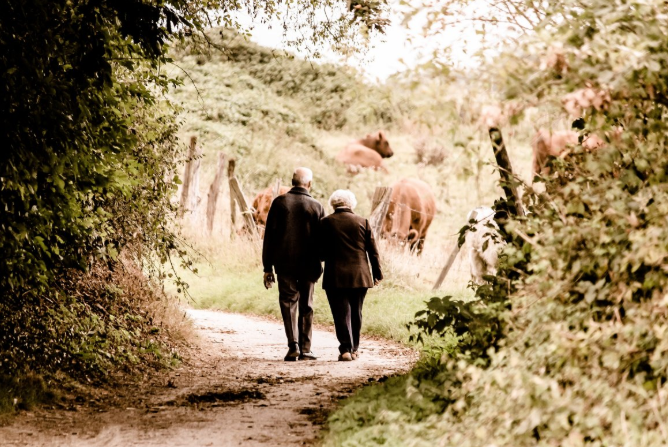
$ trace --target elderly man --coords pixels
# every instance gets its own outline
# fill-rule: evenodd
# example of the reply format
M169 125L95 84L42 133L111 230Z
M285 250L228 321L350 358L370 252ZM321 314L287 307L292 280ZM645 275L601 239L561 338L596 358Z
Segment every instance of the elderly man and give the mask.
M337 190L332 195L329 202L334 209L334 213L324 218L321 222L319 233L319 244L321 251L321 258L325 263L323 284L333 316L336 335L339 342L339 361L349 361L358 359L363 303L368 289L379 283L383 277L380 265L379 255L371 228L368 220L353 213L356 202L354 194L347 190Z
M264 285L268 290L275 281L273 272L274 268L278 279L279 302L289 348L285 361L306 360L317 360L311 349L313 313L313 296L314 284L323 272L316 246L316 232L324 212L322 205L310 196L313 175L311 169L300 167L294 171L292 182L293 187L289 192L274 199L267 216L262 257L264 269Z

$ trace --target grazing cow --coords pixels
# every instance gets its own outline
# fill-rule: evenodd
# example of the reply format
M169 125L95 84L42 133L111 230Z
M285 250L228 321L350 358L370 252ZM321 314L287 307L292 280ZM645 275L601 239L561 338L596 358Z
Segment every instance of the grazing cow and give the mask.
M549 170L546 166L549 157L557 157L561 156L569 146L574 146L578 144L578 132L567 130L551 132L542 128L536 134L532 142L533 158L532 167L533 175L539 174L549 174ZM585 150L592 151L602 147L606 143L596 135L592 134L583 139L582 146Z
M252 204L253 214L253 218L257 226L260 237L263 237L267 217L271 204L273 200L274 186L270 186L257 194ZM282 195L288 192L290 188L286 186L281 186L279 190L279 195Z
M384 133L380 131L369 135L364 138L350 143L337 155L336 160L346 165L350 173L357 173L362 168L366 168L379 169L388 172L381 159L390 157L394 154Z
M471 228L466 234L466 243L468 250L470 264L471 278L475 284L483 284L483 275L496 275L498 263L498 250L505 245L498 232L498 226L494 220L494 211L488 207L477 207L469 212L467 219L467 223L473 219L476 223L470 223Z
M411 178L405 178L392 185L392 192L387 212L382 227L381 236L400 243L410 243L410 249L418 254L422 252L426 235L434 217L436 210L435 199L430 187L423 181Z

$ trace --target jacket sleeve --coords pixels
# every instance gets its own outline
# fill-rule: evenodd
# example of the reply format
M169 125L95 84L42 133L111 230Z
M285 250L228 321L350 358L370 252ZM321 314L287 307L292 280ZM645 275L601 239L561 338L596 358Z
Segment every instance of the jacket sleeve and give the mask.
M375 239L368 220L365 220L365 248L367 252L371 266L372 274L374 280L383 280L383 275L380 263L380 258Z
M280 210L275 200L273 201L267 216L263 243L262 258L263 268L265 273L272 273L273 269L274 251L276 250L277 236L277 227L280 220Z

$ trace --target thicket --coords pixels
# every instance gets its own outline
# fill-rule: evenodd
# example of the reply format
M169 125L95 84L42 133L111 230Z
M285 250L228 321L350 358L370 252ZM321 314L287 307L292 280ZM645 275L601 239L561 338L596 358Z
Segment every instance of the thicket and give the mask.
M2 16L0 69L3 158L0 168L0 246L4 254L0 267L0 321L0 367L3 375L14 376L29 372L77 371L86 376L105 377L111 359L125 365L123 356L136 357L149 338L142 335L141 308L128 302L143 301L143 296L126 296L137 292L119 272L141 263L143 255L168 256L176 241L169 227L172 210L169 200L175 189L174 166L181 155L175 134L177 128L176 111L156 95L170 84L157 68L166 61L161 55L167 32L156 22L169 11L164 7L136 4L137 10L126 9L133 3L8 2ZM122 355L105 348L115 339L128 351ZM107 272L105 285L94 286L93 272ZM178 25L178 17L167 14L167 26ZM151 290L146 278L144 290ZM126 263L118 258L123 252Z
M661 446L668 435L668 324L666 219L667 163L666 83L668 47L667 6L662 2L588 0L583 2L552 2L540 11L538 24L513 53L503 55L501 61L511 75L505 79L508 98L559 104L565 94L589 88L610 95L602 105L582 104L582 117L573 123L582 136L596 132L607 144L591 154L576 145L565 158L552 161L552 174L534 180L545 189L527 187L524 201L530 215L504 223L508 244L503 253L498 275L476 291L482 300L470 304L447 299L434 298L418 323L426 331L456 331L461 337L462 352L447 353L425 362L413 374L396 380L392 388L367 389L331 418L330 443L345 445L445 445L468 446L510 445L619 446ZM511 2L529 12L534 2Z

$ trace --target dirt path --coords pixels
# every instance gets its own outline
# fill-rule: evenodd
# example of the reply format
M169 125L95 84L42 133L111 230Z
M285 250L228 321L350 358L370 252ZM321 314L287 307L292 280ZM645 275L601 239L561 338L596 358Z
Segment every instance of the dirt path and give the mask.
M338 399L345 397L364 382L381 380L388 375L408 369L415 359L413 352L392 343L367 339L361 340L361 357L355 362L337 362L338 344L332 330L315 330L313 351L321 358L314 362L286 362L282 360L287 349L282 324L271 320L212 311L188 310L202 341L192 360L163 377L147 380L144 384L122 387L118 392L106 393L88 401L72 396L57 409L23 413L9 426L0 428L0 446L254 446L277 446L310 445L317 442L321 426Z

